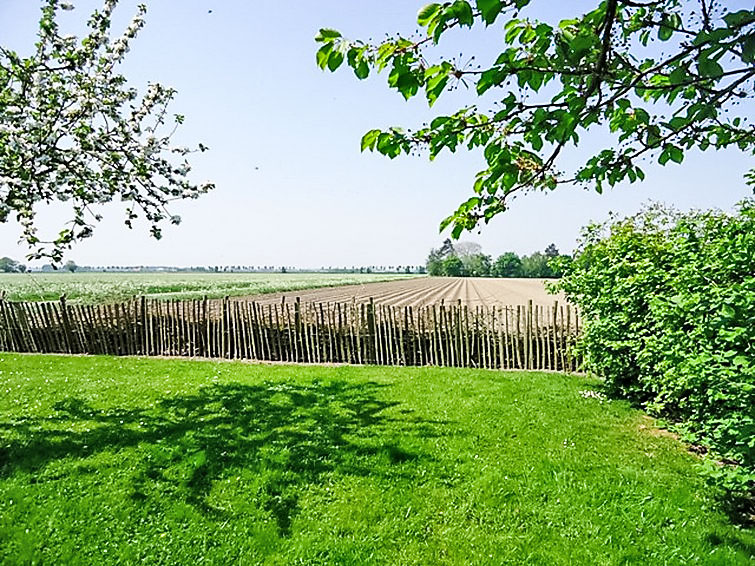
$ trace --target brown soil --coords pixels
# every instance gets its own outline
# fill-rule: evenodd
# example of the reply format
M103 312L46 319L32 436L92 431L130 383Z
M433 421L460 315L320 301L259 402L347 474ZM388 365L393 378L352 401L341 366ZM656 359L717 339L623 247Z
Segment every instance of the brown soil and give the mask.
M293 301L298 297L304 302L324 303L367 302L371 298L378 303L402 307L409 306L415 307L444 302L448 304L460 301L469 307L484 306L500 306L525 304L532 299L533 304L551 306L557 299L561 305L566 302L563 294L551 295L545 291L544 279L513 279L424 277L415 279L324 288L285 293L279 293L236 298L236 300L252 300L260 304L279 303L285 298L286 302Z

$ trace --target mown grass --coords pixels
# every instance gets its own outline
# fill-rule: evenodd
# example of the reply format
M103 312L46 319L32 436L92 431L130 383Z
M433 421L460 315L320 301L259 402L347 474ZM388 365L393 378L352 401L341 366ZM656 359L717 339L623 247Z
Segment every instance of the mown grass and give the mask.
M190 299L206 296L213 298L293 291L317 288L388 281L417 276L392 274L272 273L102 273L91 272L77 273L61 272L57 273L44 273L0 274L0 289L9 300L22 301L57 300L64 293L69 301L88 304L121 300L141 295L153 298Z
M730 525L695 471L695 459L674 438L653 432L652 422L625 404L580 396L598 385L587 378L557 374L418 368L294 366L123 358L0 354L0 563L5 564L633 564L750 564L755 550L752 533Z

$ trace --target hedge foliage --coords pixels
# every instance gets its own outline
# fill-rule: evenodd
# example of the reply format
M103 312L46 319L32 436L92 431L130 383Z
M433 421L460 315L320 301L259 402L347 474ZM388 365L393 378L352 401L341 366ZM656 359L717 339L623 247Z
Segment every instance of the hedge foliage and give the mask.
M729 489L753 493L755 473L755 200L741 202L734 214L718 212L679 213L654 205L632 217L586 228L572 264L565 265L566 273L558 285L583 312L585 324L581 347L585 355L587 369L604 378L611 393L642 403L650 413L668 420L684 439L706 448L710 457L705 461L709 473Z

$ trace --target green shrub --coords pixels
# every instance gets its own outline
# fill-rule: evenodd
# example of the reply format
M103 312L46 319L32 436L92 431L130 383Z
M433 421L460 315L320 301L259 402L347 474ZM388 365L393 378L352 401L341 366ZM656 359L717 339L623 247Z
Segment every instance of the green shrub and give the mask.
M708 449L708 470L730 489L752 491L755 478L755 240L755 200L741 202L736 213L706 212L676 213L656 205L630 218L587 227L571 265L565 262L565 274L558 285L581 310L585 323L581 344L587 368L604 378L611 392L643 404L649 412L670 420L685 439Z

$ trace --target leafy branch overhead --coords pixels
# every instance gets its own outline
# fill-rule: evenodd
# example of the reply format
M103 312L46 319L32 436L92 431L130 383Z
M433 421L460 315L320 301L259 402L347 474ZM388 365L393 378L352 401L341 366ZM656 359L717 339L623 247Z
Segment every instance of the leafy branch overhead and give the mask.
M208 149L200 143L196 149L171 145L171 138L184 117L168 114L168 106L175 94L174 90L153 82L141 97L116 70L143 24L146 7L142 4L121 37L110 39L111 17L118 0L105 0L102 8L91 15L87 23L89 31L82 39L62 34L57 21L60 11L73 9L70 4L56 0L45 0L35 50L28 58L0 45L0 222L6 222L15 214L23 229L22 238L32 250L31 258L49 257L59 263L70 244L90 236L101 215L93 206L119 199L126 203L126 225L142 215L150 224L152 236L159 238L163 221L178 223L180 218L169 213L166 207L171 200L196 197L212 188L211 184L195 185L186 178L191 168L186 158L189 153ZM70 204L71 220L52 241L43 241L38 234L36 219L39 205L62 201Z
M334 71L346 63L361 80L372 71L388 70L388 85L408 99L422 92L430 105L456 85L473 86L477 96L495 100L485 112L472 104L448 115L440 115L415 131L396 128L366 132L361 147L392 157L426 148L431 159L445 149L454 152L461 147L482 150L487 165L474 181L474 194L442 223L441 228L452 225L455 237L502 212L514 195L529 189L552 190L561 184L576 183L592 186L599 192L618 183L645 179L639 162L649 157L663 165L669 162L682 163L688 150L735 147L751 155L755 150L755 128L748 121L745 107L755 91L755 9L730 11L725 3L712 0L605 0L591 11L554 25L528 17L527 10L536 4L548 8L544 0L459 0L429 4L420 10L416 22L426 30L422 37L391 37L378 45L346 39L338 31L324 29L316 36L318 66ZM451 29L500 25L503 50L484 66L474 67L430 53ZM586 131L609 131L613 142L567 171L559 158L565 147L578 145ZM754 184L755 169L746 176Z

